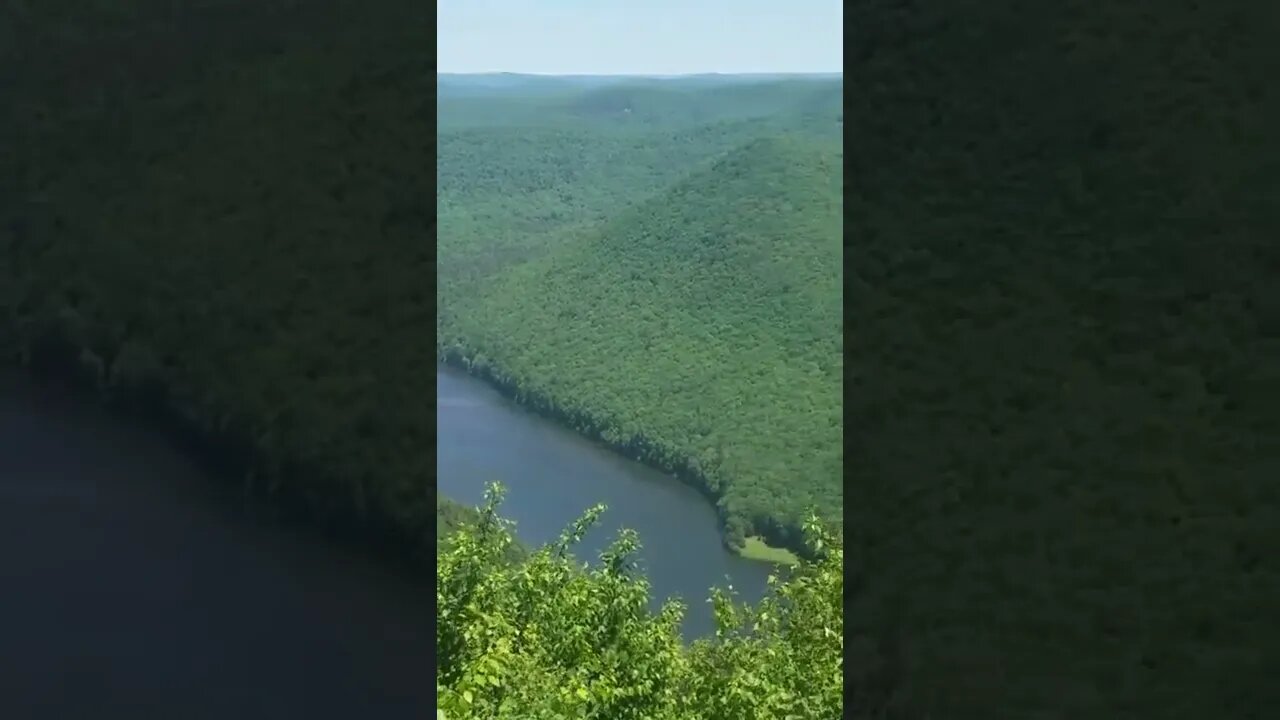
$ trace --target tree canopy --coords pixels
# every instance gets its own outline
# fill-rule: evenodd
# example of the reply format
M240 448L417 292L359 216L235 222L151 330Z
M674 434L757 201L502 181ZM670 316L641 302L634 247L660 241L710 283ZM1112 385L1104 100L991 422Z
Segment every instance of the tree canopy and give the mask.
M824 520L839 531L842 500L841 381L843 369L840 246L842 154L836 105L843 84L837 79L796 79L762 82L620 81L613 85L524 94L510 88L441 100L441 115L458 123L472 103L487 101L498 119L457 127L441 123L438 140L439 254L437 348L441 357L494 380L517 398L635 457L684 476L716 498L730 545L739 548L750 534L793 548L803 547L800 530L804 507L821 507Z
M37 365L66 364L113 398L161 407L170 420L254 468L252 483L337 524L374 526L412 542L429 542L434 495L432 381L429 377L433 262L430 164L433 153L431 58L421 36L429 23L423 3L395 1L368 7L344 0L187 3L138 1L110 3L14 3L0 12L3 102L0 107L0 317L9 353Z
M1280 594L1275 558L1280 547L1280 434L1274 398L1280 397L1276 224L1276 148L1266 107L1276 94L1261 61L1272 25L1240 3L1145 2L1044 4L1033 13L1011 2L926 0L910 3L871 0L845 5L849 60L846 236L850 362L846 547L852 574L865 577L866 600L850 607L851 634L897 629L903 648L902 696L920 717L1123 718L1257 717L1278 700L1261 660L1280 644L1271 615Z

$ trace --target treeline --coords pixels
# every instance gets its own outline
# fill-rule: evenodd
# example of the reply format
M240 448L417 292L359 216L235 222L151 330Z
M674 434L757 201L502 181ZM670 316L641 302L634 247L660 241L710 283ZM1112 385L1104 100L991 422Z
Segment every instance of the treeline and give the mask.
M775 118L781 115L834 118L841 112L843 84L839 77L794 76L786 77L710 76L675 78L622 78L546 77L509 75L498 81L494 76L443 76L440 88L439 127L442 131L495 127L550 128L581 127L586 129L637 132L675 129L737 121Z
M1261 717L1280 700L1261 659L1280 649L1280 635L1269 617L1280 598L1280 540L1279 305L1274 122L1265 110L1276 94L1262 60L1272 41L1265 18L1239 3L1050 3L1029 14L1006 2L915 1L848 4L850 175L846 230L851 374L846 544L851 569L877 598L850 607L853 628L901 628L906 679L920 718L1134 718Z
M421 39L429 21L422 3L268 2L28 4L6 7L3 28L23 30L3 43L5 100L0 111L4 174L0 174L0 323L5 326L9 354L41 368L73 373L117 400L142 406L250 470L245 481L334 526L386 534L401 544L428 544L434 503L431 408L432 380L421 370L433 360L430 345L433 212L430 179L431 59Z
M631 565L640 540L627 530L600 556L598 565L584 570L569 552L604 509L593 507L557 540L514 564L504 556L512 541L509 523L495 515L501 495L491 487L479 523L457 532L438 557L437 689L439 714L448 720L522 720L579 717L648 720L827 718L880 716L892 680L883 663L862 664L852 671L853 687L845 707L843 611L843 551L815 520L807 524L807 535L818 559L796 567L784 583L774 582L769 596L755 607L740 604L724 591L711 591L718 626L715 637L684 646L678 632L684 607L671 600L655 615L648 610L649 586Z
M609 125L585 127L573 124L523 126L513 122L509 106L523 107L524 100L499 97L496 116L508 119L503 127L470 127L439 132L437 143L437 210L442 232L438 241L440 311L465 302L476 281L556 247L569 237L591 230L622 210L655 196L700 166L754 138L779 134L798 134L835 141L839 127L829 119L811 120L795 114L643 132ZM441 100L441 113L452 104Z
M741 549L747 536L761 536L773 544L803 550L799 523L805 508L817 505L838 532L843 501L841 387L843 369L840 264L842 156L832 117L824 127L781 111L768 122L703 126L671 136L513 130L456 133L472 139L467 147L442 137L439 174L451 213L442 215L437 347L440 356L495 381L511 394L624 452L691 480L717 502L729 546ZM504 165L474 181L478 171L498 161L463 161L510 146L521 150L500 155ZM651 157L669 156L665 174L647 169L641 153L626 146L646 147ZM535 226L526 220L549 208L558 211ZM539 242L519 232L532 225Z

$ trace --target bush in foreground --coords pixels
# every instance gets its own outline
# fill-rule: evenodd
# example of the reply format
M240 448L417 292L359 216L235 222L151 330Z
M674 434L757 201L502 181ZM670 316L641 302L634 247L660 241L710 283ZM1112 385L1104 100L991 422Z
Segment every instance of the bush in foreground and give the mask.
M649 583L633 570L637 536L627 529L601 554L599 567L581 567L569 552L605 509L596 505L553 542L514 564L506 556L513 541L510 523L496 515L504 491L491 485L478 522L455 531L437 561L437 717L447 720L585 718L680 720L715 718L823 720L843 717L843 550L815 519L804 526L817 559L799 564L785 582L770 578L771 594L755 606L739 604L721 589L711 591L717 627L714 637L685 646L678 631L685 608L671 600L656 615L649 610Z

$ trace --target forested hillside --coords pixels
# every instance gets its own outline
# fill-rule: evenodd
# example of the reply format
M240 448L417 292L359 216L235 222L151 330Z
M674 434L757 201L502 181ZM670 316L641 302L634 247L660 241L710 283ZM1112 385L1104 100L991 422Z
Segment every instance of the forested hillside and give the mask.
M697 76L680 78L552 77L509 75L485 76L443 76L440 80L439 128L445 130L481 127L552 127L583 126L598 130L623 129L628 131L678 128L699 124L775 117L797 113L832 118L840 113L843 86L838 77L791 76L752 78L748 76Z
M838 105L842 84L837 80L727 84L698 92L655 81L583 90L553 102L509 93L483 99L511 106L509 126L440 129L437 173L440 223L437 347L442 357L495 381L518 398L631 455L686 476L718 502L730 546L741 547L746 536L761 535L775 543L800 548L799 519L807 507L822 507L824 519L838 527L842 500L840 244L842 157ZM441 99L442 116L457 110Z
M1280 647L1274 615L1280 596L1280 423L1280 306L1275 125L1263 111L1276 97L1263 55L1274 39L1265 13L1242 12L1241 3L1145 2L1040 4L1032 14L1008 2L924 0L912 3L859 1L845 6L850 68L847 231L851 376L846 549L851 573L865 579L865 600L850 607L851 634L880 634L899 662L899 717L992 718L1245 718L1269 716L1280 699L1266 662Z
M0 313L7 361L16 356L42 369L68 369L118 401L161 413L234 466L252 466L249 483L344 528L358 526L417 542L430 530L433 499L431 380L422 369L430 363L430 277L434 274L430 186L432 96L426 6L416 2L355 3L342 0L188 3L134 2L7 4L0 18L4 102L0 109Z

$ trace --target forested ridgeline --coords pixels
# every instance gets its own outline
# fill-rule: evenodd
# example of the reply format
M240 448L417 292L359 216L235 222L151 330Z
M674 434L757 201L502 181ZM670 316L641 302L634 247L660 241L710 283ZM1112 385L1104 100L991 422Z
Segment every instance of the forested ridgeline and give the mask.
M440 101L439 128L444 131L484 127L564 128L572 126L627 131L680 128L703 124L778 117L780 113L829 118L837 117L841 107L843 86L838 75L814 76L691 76L672 78L549 76L499 74L472 76L437 76Z
M417 2L354 3L341 0L181 3L13 3L4 10L0 166L0 319L8 335L6 353L45 369L60 367L119 400L160 410L224 455L252 464L251 482L340 525L374 525L398 537L422 538L431 525L433 416L430 406L430 278L433 274L430 121L434 110L426 6Z
M842 156L838 112L813 116L806 105L777 101L772 83L759 90L772 115L641 131L619 125L442 129L439 139L440 259L437 347L442 358L482 375L513 395L616 448L693 481L717 501L729 544L738 549L750 534L801 551L800 519L813 506L838 530L842 503L840 230ZM753 84L722 88L750 98ZM527 99L509 96L504 102L520 107Z
M1010 2L927 0L911 3L869 1L846 4L850 134L846 244L850 289L850 448L846 540L851 574L866 578L867 602L850 606L851 634L893 632L902 640L901 717L1120 718L1264 717L1280 700L1264 660L1280 649L1273 613L1280 599L1280 423L1280 305L1275 124L1262 110L1274 106L1275 85L1263 71L1272 25L1240 3L1147 2L1043 4L1032 13Z

